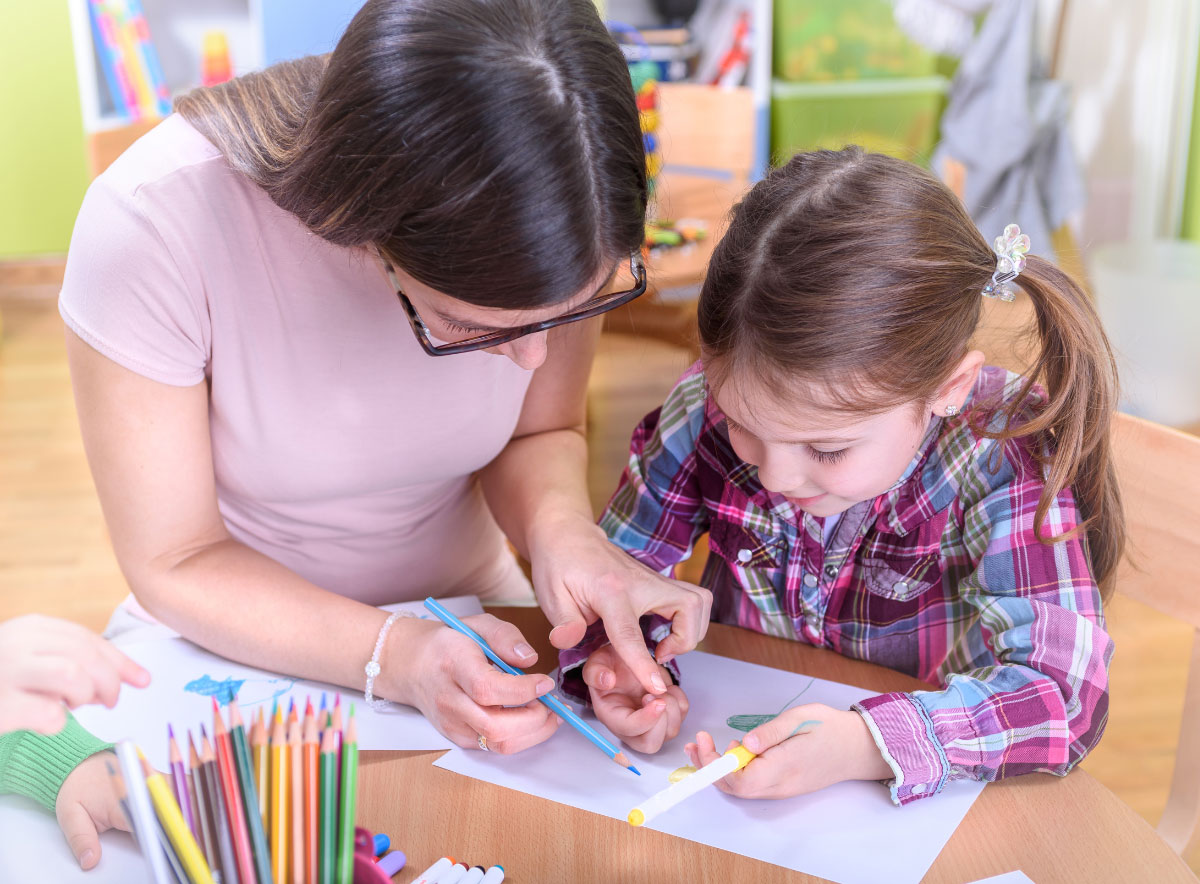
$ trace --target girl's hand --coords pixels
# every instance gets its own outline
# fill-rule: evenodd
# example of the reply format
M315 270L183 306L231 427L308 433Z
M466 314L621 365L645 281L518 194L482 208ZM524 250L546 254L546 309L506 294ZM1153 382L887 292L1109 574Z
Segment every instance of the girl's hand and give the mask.
M658 696L645 692L631 669L620 658L610 644L594 652L584 664L583 679L588 686L595 713L598 719L626 744L637 752L654 753L678 734L689 707L686 696L682 689L670 683L670 674L660 667L659 675L669 683L666 692Z
M543 543L530 542L534 583L538 601L553 626L549 639L557 649L571 648L581 641L588 624L602 619L609 642L644 691L657 695L666 694L670 679L665 679L659 665L694 648L707 632L713 595L706 589L661 576L615 546L595 524L578 516L560 519L550 529L544 528ZM639 623L641 615L655 613L672 622L672 632L658 644L654 658L649 654Z
M815 791L845 780L890 780L895 774L884 760L863 719L857 712L836 709L820 704L808 704L792 708L748 733L742 742L744 746L758 756L742 769L718 781L716 786L728 794L745 798L786 798ZM684 747L694 766L701 767L720 757L710 734L700 731L695 742ZM732 741L726 751L737 743Z
M67 776L57 796L55 810L60 827L81 868L86 871L94 867L100 859L101 851L99 833L115 827L129 832L129 824L122 813L111 778L105 765L106 760L116 768L117 762L112 752L101 752L88 757Z
M545 674L511 675L496 669L473 641L440 623L413 619L400 621L391 634L397 638L392 645L400 681L385 696L417 708L446 737L462 748L479 748L478 736L484 736L488 750L509 755L543 742L554 733L560 721L547 707L535 699L553 690L555 682ZM479 634L502 659L519 669L536 663L537 656L516 627L487 613L463 618L463 622Z
M143 688L150 683L150 674L103 638L75 623L39 615L25 615L0 624L0 733L26 728L46 735L56 733L65 725L66 717L63 705L73 709L83 704L100 703L110 708L115 705L122 682Z

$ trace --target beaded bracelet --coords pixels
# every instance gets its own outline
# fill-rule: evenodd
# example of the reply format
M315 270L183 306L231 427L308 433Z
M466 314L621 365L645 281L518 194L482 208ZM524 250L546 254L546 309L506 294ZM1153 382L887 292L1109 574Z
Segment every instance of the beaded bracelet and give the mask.
M366 679L364 697L367 706L372 709L382 709L391 705L389 701L374 698L373 688L376 677L381 673L381 667L378 661L387 635L395 621L403 617L413 618L417 616L407 611L396 611L391 613L382 626L378 635L372 656L364 668Z

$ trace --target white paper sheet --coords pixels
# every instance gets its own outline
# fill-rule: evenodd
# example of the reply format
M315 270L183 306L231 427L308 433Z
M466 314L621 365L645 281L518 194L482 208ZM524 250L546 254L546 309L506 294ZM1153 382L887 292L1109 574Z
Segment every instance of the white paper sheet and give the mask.
M107 742L133 738L159 770L168 770L167 723L173 726L182 751L187 753L186 732L190 727L199 739L198 726L203 722L211 735L212 697L185 688L206 676L213 682L243 680L237 699L247 723L263 704L268 714L276 697L284 707L292 696L302 708L308 694L316 707L323 690L330 705L340 693L345 714L354 701L360 750L434 750L452 747L416 710L398 705L379 712L364 707L362 693L323 684L285 678L223 659L161 629L155 628L148 639L116 642L126 653L151 671L151 686L142 690L123 687L118 704L111 710L96 706L77 709L74 715L86 727ZM40 810L33 802L11 796L0 796L0 884L48 881L87 884L124 884L149 880L133 838L122 831L102 834L102 864L87 874L79 869L52 815ZM443 604L461 618L483 612L475 596L441 600ZM384 610L407 609L427 619L432 618L420 602L386 606ZM364 660L372 648L363 648Z
M1020 871L1015 871L972 882L972 884L1034 884L1033 880Z
M778 801L750 801L733 798L713 788L698 794L651 821L647 827L844 884L915 884L921 879L982 790L981 783L952 782L941 794L900 808L892 805L887 789L878 783L848 782L809 795ZM621 769L567 725L546 743L513 757L454 749L434 764L455 772L624 821L631 807L667 786L669 772L689 762L682 748L701 729L711 732L720 748L743 735L725 724L730 715L774 713L803 689L797 703L821 702L840 709L871 695L871 691L694 651L679 660L691 706L682 733L653 757L626 751L644 776L638 777Z

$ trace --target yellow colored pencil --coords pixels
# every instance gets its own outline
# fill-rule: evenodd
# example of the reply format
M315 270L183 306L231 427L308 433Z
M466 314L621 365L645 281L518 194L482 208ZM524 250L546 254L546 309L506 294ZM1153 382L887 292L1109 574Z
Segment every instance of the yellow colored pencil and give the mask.
M194 884L215 884L211 871L164 777L152 768L143 756L141 758L147 786L158 817L187 874Z
M271 773L270 843L272 877L275 884L288 884L288 824L290 779L288 769L288 749L281 710L277 711L272 728L269 749Z
M254 774L260 813L265 830L269 825L269 797L270 793L269 772L269 765L267 749L267 729L265 724L263 710L260 705L249 735L249 739L253 760Z

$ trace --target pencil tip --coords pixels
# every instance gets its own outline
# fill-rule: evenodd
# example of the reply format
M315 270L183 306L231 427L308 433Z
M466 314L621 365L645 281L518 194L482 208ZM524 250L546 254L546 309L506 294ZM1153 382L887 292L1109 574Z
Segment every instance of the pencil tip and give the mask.
M175 740L175 736L173 731L173 727L169 722L168 727L169 740L173 741Z
M635 767L631 765L628 769L630 770L639 776L641 776L641 774L639 770Z

